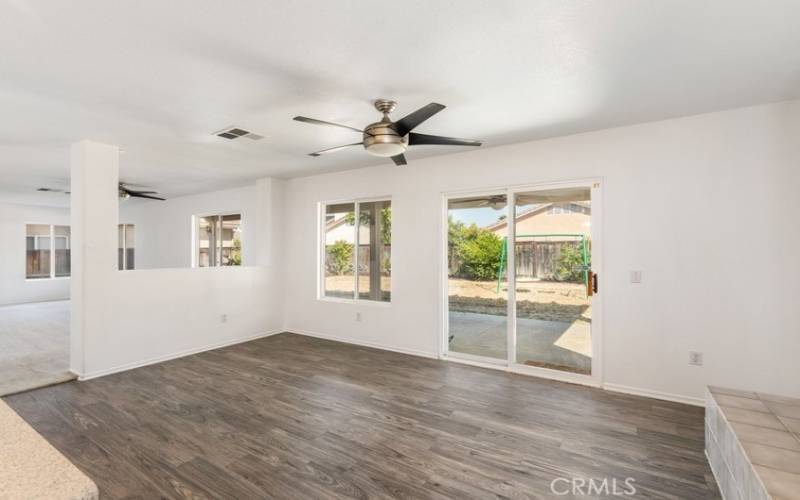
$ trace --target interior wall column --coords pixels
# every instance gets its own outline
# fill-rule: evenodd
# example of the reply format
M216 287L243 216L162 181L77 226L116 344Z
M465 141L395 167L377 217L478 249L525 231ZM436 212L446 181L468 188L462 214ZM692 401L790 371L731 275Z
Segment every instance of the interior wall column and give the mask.
M93 361L92 340L101 335L113 335L113 332L103 332L100 326L105 316L110 314L108 289L117 272L117 231L118 211L119 147L83 140L71 146L70 164L71 168L70 207L72 244L70 289L71 301L70 340L70 370L80 376L92 370Z

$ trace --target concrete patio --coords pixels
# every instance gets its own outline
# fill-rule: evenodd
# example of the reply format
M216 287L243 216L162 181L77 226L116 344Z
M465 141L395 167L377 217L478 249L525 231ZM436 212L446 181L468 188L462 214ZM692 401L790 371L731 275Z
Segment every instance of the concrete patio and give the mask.
M591 373L591 339L590 322L581 319L571 322L551 321L523 318L519 318L517 325L518 363L560 369L571 372L587 374ZM449 331L454 337L450 344L450 351L455 352L501 359L506 359L507 334L506 330L507 320L506 316L464 312L450 312L449 317Z

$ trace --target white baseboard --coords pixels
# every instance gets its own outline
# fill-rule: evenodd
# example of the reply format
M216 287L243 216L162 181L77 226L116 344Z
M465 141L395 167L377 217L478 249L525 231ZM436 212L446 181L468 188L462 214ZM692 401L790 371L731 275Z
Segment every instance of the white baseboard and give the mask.
M705 402L703 398L693 397L640 388L616 384L604 383L603 388L610 391L633 395L641 396L702 407L705 407Z
M78 374L78 381L84 381L108 375L133 369L166 361L221 348L263 338L284 332L283 328L238 339L204 346L144 360L130 363L107 369L83 374Z
M432 359L439 359L437 354L428 352L404 348L375 343L370 342L358 341L352 339L344 338L332 335L300 329L292 328L287 328L286 331L290 333L334 341L366 347L389 351Z

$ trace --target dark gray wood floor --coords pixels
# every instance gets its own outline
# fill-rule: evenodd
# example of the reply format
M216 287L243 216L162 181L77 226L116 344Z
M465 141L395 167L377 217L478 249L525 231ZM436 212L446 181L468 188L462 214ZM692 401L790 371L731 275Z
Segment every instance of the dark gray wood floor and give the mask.
M72 382L5 398L6 402L97 483L104 498L554 498L549 486L555 478L634 479L638 498L719 498L703 452L703 409L350 345L289 334L280 335L84 382Z

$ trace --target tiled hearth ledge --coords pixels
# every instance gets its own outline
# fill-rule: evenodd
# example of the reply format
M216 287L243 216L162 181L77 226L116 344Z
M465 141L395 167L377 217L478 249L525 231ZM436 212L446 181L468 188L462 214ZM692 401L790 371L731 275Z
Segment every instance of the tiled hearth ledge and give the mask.
M722 494L725 500L800 499L800 399L709 386L706 395L706 453Z
M94 500L98 498L98 491L96 485L53 447L7 405L0 400L0 498L12 500L27 500L38 499L57 500L66 499Z

